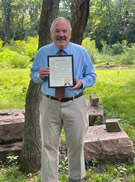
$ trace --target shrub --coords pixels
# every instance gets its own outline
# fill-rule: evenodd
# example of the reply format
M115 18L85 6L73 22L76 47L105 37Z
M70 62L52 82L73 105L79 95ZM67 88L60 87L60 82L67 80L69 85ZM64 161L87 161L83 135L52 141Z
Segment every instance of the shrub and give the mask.
M26 68L30 66L30 61L33 60L36 54L38 47L38 37L28 37L26 41L24 40L20 41L20 40L15 41L13 40L10 41L10 44L6 44L3 48L2 46L2 42L0 39L0 67L3 68Z
M102 53L105 54L112 55L112 50L110 45L108 45L106 41L102 40L101 39L102 49Z
M1 39L0 39L0 46L1 48L3 44L3 40Z
M111 56L121 54L125 52L123 51L125 51L130 47L127 46L128 42L125 40L122 41L122 43L118 42L114 44L111 45L107 44L107 42L103 40L102 39L101 43L103 47L102 48L102 53L106 54L111 55Z
M88 52L90 56L92 61L94 62L92 63L96 63L97 61L97 55L98 51L96 47L95 40L90 40L90 38L88 37L84 39L82 43L82 47L83 45L84 49L85 47Z
M30 56L28 57L34 58L36 54L38 47L38 37L28 37L26 41L16 41L17 46L23 49L25 55Z
M129 65L134 64L135 60L135 56L131 50L127 52L126 52L119 57L119 62L124 65Z
M117 58L117 62L120 64L125 65L130 65L135 63L135 53L134 55L135 50L135 46L132 46L130 49L129 47L125 49L123 53L120 55L116 55L115 58Z
M5 47L13 51L15 51L20 54L23 55L29 56L31 60L32 59L35 57L38 47L38 37L28 37L26 41L24 40L20 41L22 40L18 40L16 41L12 40L11 39L10 44L6 44Z
M31 64L29 63L30 57L26 56L27 55L22 55L14 51L10 50L6 48L3 48L0 52L0 67L3 68L26 68Z
M119 42L112 45L112 54L115 55L123 53L124 49L123 44L122 44Z

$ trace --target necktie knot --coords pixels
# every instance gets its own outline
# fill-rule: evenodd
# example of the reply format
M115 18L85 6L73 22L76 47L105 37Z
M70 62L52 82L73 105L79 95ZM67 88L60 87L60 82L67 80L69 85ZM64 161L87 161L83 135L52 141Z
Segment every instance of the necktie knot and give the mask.
M64 52L61 48L59 52L60 52L60 54L61 56Z

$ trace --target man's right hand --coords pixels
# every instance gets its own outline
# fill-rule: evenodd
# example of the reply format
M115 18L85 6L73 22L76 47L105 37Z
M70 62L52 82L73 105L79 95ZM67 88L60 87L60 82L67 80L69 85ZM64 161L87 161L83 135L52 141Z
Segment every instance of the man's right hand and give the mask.
M41 79L46 79L44 78L48 77L49 73L50 72L49 67L42 67L44 68L40 68L39 73Z

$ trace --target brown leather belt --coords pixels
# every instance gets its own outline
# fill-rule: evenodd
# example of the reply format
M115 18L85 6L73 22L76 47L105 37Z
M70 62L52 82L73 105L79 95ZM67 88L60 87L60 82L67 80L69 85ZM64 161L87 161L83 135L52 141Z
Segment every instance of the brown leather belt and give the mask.
M62 98L62 100L59 100L55 97L44 94L45 96L53 100L56 100L61 102L65 102L76 99L77 98L78 98L83 95L83 92L81 92L81 93L73 97Z

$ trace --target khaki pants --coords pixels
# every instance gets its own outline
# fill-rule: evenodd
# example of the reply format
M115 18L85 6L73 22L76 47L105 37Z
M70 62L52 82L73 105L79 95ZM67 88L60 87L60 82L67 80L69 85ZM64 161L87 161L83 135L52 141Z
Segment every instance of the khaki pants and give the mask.
M54 100L50 99L43 95L43 97L40 106L40 125L42 145L42 153L41 166L42 178L42 182L57 182L58 180L58 161L59 163L58 157L59 141L60 133L63 126L64 128L66 138L66 142L68 150L68 158L69 164L68 162L69 170L69 177L72 179L82 179L85 175L84 152L84 147L83 143L86 132L88 128L88 116L87 112L88 110L84 96L82 96L76 99L66 102L61 102Z

